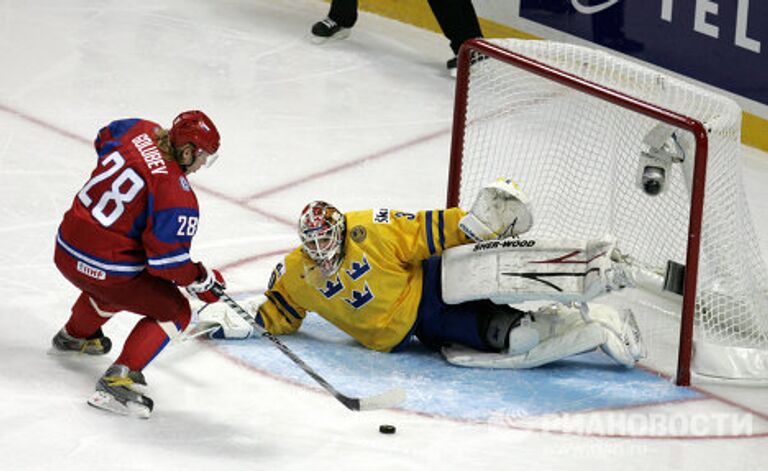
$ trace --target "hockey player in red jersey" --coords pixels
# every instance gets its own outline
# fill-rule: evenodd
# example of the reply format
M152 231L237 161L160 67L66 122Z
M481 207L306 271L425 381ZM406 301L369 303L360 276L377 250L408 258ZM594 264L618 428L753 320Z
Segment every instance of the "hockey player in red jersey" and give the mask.
M134 385L146 385L142 371L167 343L186 328L191 318L190 305L179 286L208 303L219 300L214 291L225 286L220 273L191 260L190 253L191 242L197 230L199 218L198 202L186 176L215 161L221 138L212 121L202 111L186 111L175 117L171 129L165 129L156 123L140 119L126 119L114 121L100 130L94 144L97 155L96 167L89 179L75 197L58 230L54 259L59 271L82 292L72 307L71 318L52 340L54 352L81 352L93 355L107 354L111 347L111 340L103 334L101 327L118 311L129 311L142 316L127 338L121 353L97 383L95 392L88 401L89 405L123 414L149 417L153 407L152 400L137 390Z

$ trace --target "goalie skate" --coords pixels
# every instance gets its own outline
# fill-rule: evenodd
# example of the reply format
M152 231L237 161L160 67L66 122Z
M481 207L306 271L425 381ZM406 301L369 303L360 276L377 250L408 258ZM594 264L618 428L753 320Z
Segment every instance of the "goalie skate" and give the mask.
M616 312L616 317L609 321L604 318L601 319L601 314L596 314L594 310L590 310L589 315L593 320L604 325L608 331L607 340L599 347L602 351L621 364L627 367L633 367L637 361L641 360L647 356L645 345L642 339L641 333L634 315L630 309L621 309Z
M131 416L148 419L153 409L153 401L138 390L136 386L147 386L142 372L130 371L125 365L112 365L99 380L94 393L88 400L88 404L94 407L121 415Z

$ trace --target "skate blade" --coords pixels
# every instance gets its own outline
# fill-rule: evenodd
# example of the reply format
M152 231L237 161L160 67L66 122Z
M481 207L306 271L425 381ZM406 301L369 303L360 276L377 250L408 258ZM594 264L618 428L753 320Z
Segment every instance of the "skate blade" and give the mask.
M81 354L81 351L69 350L60 350L54 347L50 347L46 352L47 355L51 356L66 357L71 356L75 356Z
M347 39L351 34L351 28L344 28L332 36L326 37L316 36L310 33L310 42L313 44L318 45L335 42L341 40Z
M151 414L151 410L146 406L130 401L124 404L118 401L111 396L101 391L97 391L88 399L87 403L93 407L121 415L148 419Z
M55 347L50 347L46 352L47 356L70 357L96 357L103 356L107 353L90 353L85 351L77 350L61 350Z
M79 350L60 350L54 347L50 347L46 352L48 356L66 357L95 356L99 356L97 355L88 354Z

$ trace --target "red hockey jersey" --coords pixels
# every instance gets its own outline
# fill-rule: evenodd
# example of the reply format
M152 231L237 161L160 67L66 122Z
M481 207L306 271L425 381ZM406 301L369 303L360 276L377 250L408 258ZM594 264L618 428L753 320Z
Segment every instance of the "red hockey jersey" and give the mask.
M144 270L183 286L195 281L202 273L199 265L191 261L190 250L192 240L197 230L199 211L196 196L178 163L163 160L155 135L158 124L140 119L117 120L101 129L94 143L98 156L97 165L90 178L76 196L71 207L65 214L57 235L57 245L76 261L77 270L86 276L104 283L116 283L137 275Z

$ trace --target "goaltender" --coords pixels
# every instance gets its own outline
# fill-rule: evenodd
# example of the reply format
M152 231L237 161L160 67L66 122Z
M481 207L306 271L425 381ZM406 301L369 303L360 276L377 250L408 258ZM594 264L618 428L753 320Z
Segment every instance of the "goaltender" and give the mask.
M483 187L468 214L458 207L412 213L389 209L373 209L342 213L334 206L322 201L310 202L301 213L298 226L301 245L288 254L275 268L263 297L244 303L260 325L274 335L289 334L299 329L308 312L315 312L368 348L386 352L401 352L416 338L427 347L437 350L452 345L467 347L480 355L467 360L466 356L445 355L450 362L470 366L517 368L533 367L599 347L621 364L630 367L642 356L642 341L631 313L600 305L591 305L590 311L560 304L549 305L534 312L528 312L484 299L448 304L443 299L441 272L442 252L452 247L486 240L516 237L532 228L533 218L528 198L514 181L501 179ZM206 305L199 313L199 328L221 324L214 336L228 338L244 338L251 335L253 329L224 304ZM477 361L489 353L494 361Z

